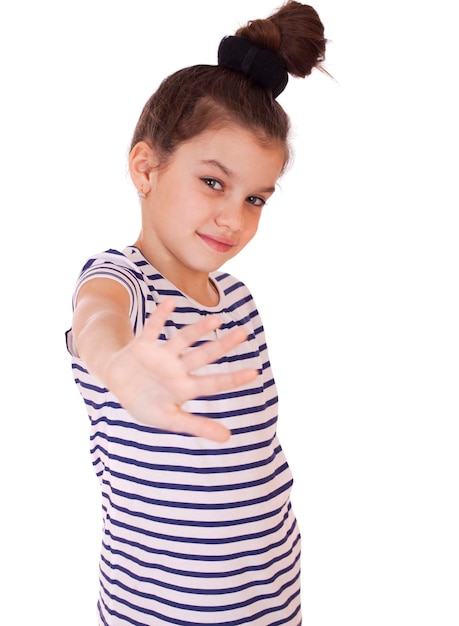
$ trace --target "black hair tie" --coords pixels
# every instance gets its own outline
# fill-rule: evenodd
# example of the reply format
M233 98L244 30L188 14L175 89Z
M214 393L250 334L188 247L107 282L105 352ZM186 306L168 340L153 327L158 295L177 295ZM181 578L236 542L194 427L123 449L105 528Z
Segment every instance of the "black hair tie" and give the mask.
M288 73L285 65L280 56L269 50L257 47L247 38L235 36L228 36L223 38L219 46L218 53L218 64L242 73L248 76L255 82L263 87L271 89L275 99L285 88L288 81Z

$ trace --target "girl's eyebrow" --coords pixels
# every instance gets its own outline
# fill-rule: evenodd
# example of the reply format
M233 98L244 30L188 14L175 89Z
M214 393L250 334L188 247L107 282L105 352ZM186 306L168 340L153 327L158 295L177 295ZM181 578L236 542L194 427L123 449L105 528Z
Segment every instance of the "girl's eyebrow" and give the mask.
M225 166L219 161L215 159L210 159L206 160L202 160L203 165L210 165L214 166L218 168L226 175L230 177L234 177L234 173Z
M214 166L221 170L224 174L231 178L235 178L235 174L229 169L219 161L215 159L207 159L201 161L201 164ZM274 193L276 187L269 187L264 189L260 190L261 193Z

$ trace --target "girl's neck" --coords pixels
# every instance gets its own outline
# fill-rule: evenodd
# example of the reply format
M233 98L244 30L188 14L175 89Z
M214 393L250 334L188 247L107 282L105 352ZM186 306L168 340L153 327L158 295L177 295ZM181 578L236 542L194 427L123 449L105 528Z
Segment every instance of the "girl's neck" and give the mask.
M195 273L177 272L171 271L171 264L161 262L161 260L154 258L154 254L149 253L142 244L141 237L133 244L153 267L183 293L192 299L205 306L212 307L217 306L220 299L220 295L217 287L208 274L202 273Z

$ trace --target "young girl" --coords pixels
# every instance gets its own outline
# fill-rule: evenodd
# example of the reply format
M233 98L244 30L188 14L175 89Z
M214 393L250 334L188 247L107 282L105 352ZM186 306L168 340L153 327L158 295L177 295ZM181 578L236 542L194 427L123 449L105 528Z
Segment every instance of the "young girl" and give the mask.
M313 8L290 0L268 19L253 21L220 43L217 66L200 65L184 69L166 78L144 108L134 133L129 159L130 175L141 199L142 225L138 241L121 251L109 250L87 260L75 289L73 325L66 335L75 379L87 407L91 425L91 457L102 489L103 529L100 565L99 625L211 625L298 626L301 622L300 589L300 535L289 499L292 478L276 434L277 396L260 317L246 285L218 268L241 251L255 234L261 213L289 160L287 116L275 99L287 85L288 74L304 77L323 61L326 41L321 21Z

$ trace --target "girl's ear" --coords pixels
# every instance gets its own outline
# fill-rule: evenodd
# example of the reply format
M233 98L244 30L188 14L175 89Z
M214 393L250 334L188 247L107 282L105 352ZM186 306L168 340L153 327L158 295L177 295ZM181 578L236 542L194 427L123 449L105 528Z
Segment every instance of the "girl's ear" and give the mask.
M129 155L129 169L132 180L140 196L146 196L151 190L151 174L155 167L155 154L153 149L146 142L141 141L133 147Z

